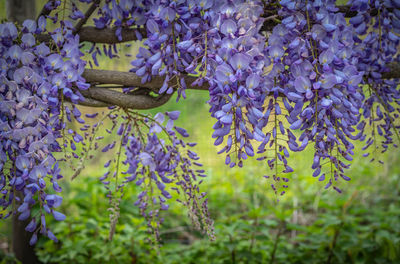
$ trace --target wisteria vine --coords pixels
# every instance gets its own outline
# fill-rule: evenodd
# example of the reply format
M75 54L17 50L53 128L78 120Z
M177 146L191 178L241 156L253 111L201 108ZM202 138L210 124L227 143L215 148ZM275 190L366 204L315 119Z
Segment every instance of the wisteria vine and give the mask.
M350 181L346 171L350 166L355 150L355 141L365 141L365 155L374 160L391 146L397 147L400 139L398 119L400 96L397 79L385 77L390 65L399 61L397 53L400 40L400 1L390 0L380 1L350 0L345 9L337 7L334 0L283 0L279 1L209 0L95 0L61 1L51 0L44 6L44 14L36 20L26 20L21 25L10 22L0 23L0 161L1 219L17 214L19 220L31 219L25 230L33 233L30 244L35 244L39 233L57 241L46 222L46 216L51 215L58 221L64 220L66 215L56 210L62 203L61 188L58 182L62 177L59 162L69 162L74 172L72 180L84 169L86 159L93 158L95 149L116 154L103 165L107 172L99 179L107 189L110 202L110 239L112 239L119 216L119 204L126 188L134 184L141 190L135 202L155 239L159 241L159 228L163 220L162 211L169 210L169 200L175 199L186 207L193 225L213 238L213 224L208 211L208 199L199 187L205 172L196 153L191 149L196 144L183 141L189 136L186 130L173 124L179 117L179 111L159 113L154 116L121 106L109 106L103 117L92 124L86 123L86 118L97 118L97 113L83 116L78 106L93 99L90 92L95 83L87 82L83 77L86 67L100 64L97 57L104 54L111 59L119 56L120 51L116 44L92 43L89 49L79 41L82 26L95 11L94 25L98 30L113 29L118 42L124 42L125 32L133 30L137 40L144 40L129 72L141 78L142 85L162 77L162 86L149 88L121 86L124 95L177 94L177 101L186 98L186 89L208 83L210 114L215 120L213 138L228 167L243 167L247 159L254 157L268 170L264 177L272 180L271 187L277 196L283 195L289 185L290 174L295 169L290 163L290 154L310 147L314 150L313 175L326 187L341 192L340 181ZM113 142L100 148L102 138L96 132L104 129L113 136ZM83 59L84 51L91 55L87 61Z

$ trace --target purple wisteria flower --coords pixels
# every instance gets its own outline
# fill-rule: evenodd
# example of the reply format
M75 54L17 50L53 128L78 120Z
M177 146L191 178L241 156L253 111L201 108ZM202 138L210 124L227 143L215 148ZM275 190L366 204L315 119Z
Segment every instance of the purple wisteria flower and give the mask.
M25 230L33 233L30 244L36 243L38 231L56 241L57 240L45 222L45 214L52 214L55 220L61 221L65 219L65 215L55 210L61 203L62 197L50 193L63 191L57 182L61 177L58 162L53 156L53 152L60 152L62 148L57 140L62 137L61 131L67 126L62 118L64 111L60 97L60 93L75 103L84 99L76 88L76 82L85 82L81 75L86 64L81 58L82 54L79 50L79 39L73 35L71 28L64 27L53 32L46 32L52 35L60 50L59 54L45 43L37 44L35 35L46 31L45 21L41 18L38 25L34 20L26 20L18 30L15 25L10 23L0 24L0 62L5 66L0 75L0 124L1 151L0 160L1 182L2 195L0 201L3 211L0 218L7 218L12 212L8 209L14 201L20 204L17 209L18 219L23 220L33 217ZM40 216L31 216L31 209L36 203L40 203ZM15 170L7 170L4 165L10 162L15 165ZM23 195L21 200L16 191ZM62 68L68 64L67 70ZM81 113L74 113L75 117Z
M292 133L288 130L288 146L293 151L301 151L312 141L315 145L315 155L312 167L315 171L313 177L319 177L320 181L327 181L326 188L336 184L339 176L348 179L344 174L344 169L349 167L342 160L350 161L354 146L350 140L364 139L361 132L356 135L353 134L360 119L359 111L362 105L363 98L363 91L358 86L364 74L363 70L357 69L359 56L356 52L355 43L352 38L354 28L347 24L343 14L339 12L335 6L335 1L319 1L315 2L293 1L280 1L282 7L279 13L284 18L281 24L276 26L273 30L268 49L270 55L274 62L274 69L269 73L270 83L274 85L270 92L285 94L288 101L283 100L283 105L288 114L287 118L291 130L299 129L303 131L299 138L301 142L300 146ZM324 169L322 163L326 158L332 165L331 169ZM305 35L299 32L310 32Z
M364 102L362 108L363 116L372 128L370 135L368 135L365 146L362 150L366 150L373 145L373 149L365 154L367 157L372 152L371 162L380 154L376 152L385 152L390 145L398 146L400 139L399 134L399 130L394 121L399 116L399 108L394 106L399 104L400 93L397 86L398 80L382 80L382 74L388 71L387 65L393 62L398 62L397 50L400 40L397 34L400 32L400 15L398 11L399 5L398 1L382 1L369 2L350 0L349 4L353 10L358 11L357 16L351 18L349 22L355 27L355 31L360 37L355 40L357 45L355 51L359 57L357 69L365 72L365 78L353 77L350 83L356 85L360 83L368 86L369 97ZM379 10L379 15L376 19L372 18L368 11L374 8ZM359 125L362 129L365 125L363 120ZM374 30L367 30L370 28ZM379 136L381 139L379 143Z
M169 209L168 201L176 197L184 197L175 199L184 205L188 210L189 215L195 227L206 232L212 239L214 235L212 223L208 212L206 194L199 191L200 179L206 176L201 168L198 155L191 149L196 144L186 143L181 139L189 136L185 129L173 125L178 118L180 112L174 111L156 114L154 118L132 111L128 111L120 117L126 121L120 124L117 133L121 138L121 146L125 150L126 158L122 163L126 165L126 169L120 172L119 157L108 161L104 166L107 171L100 179L108 191L112 207L111 212L111 225L115 227L118 217L118 197L122 196L126 185L133 183L142 190L138 195L135 205L139 207L141 213L147 220L147 224L151 232L159 239L159 227L162 222L161 212ZM125 176L123 182L118 182L118 177L111 176L119 173ZM103 151L111 151L115 144L104 147ZM110 162L115 162L117 168L114 173ZM110 237L111 239L115 228L111 228ZM123 153L117 150L117 157ZM114 183L115 189L111 187Z

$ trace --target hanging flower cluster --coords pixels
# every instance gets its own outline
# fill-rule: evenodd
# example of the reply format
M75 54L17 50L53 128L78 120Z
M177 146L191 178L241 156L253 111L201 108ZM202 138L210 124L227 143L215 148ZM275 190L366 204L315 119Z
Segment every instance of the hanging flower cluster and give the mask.
M355 39L356 43L356 51L359 57L359 62L356 66L365 73L362 83L367 86L366 91L366 99L362 106L363 116L367 121L372 130L366 141L365 150L373 145L371 161L373 161L377 155L377 151L385 152L391 144L397 146L399 143L399 129L395 124L395 120L398 116L398 109L394 108L399 104L400 93L397 87L398 79L382 79L382 75L389 71L388 66L392 63L398 61L397 52L397 47L400 41L398 34L400 33L400 4L396 1L375 1L370 3L362 1L349 1L352 10L357 11L357 15L349 20L359 37ZM376 13L375 17L371 17L370 10ZM370 156L369 151L363 155ZM380 143L378 137L383 137ZM367 30L372 27L374 30Z
M61 28L53 32L46 32L46 21L42 16L37 23L31 20L26 20L20 29L11 23L0 24L0 62L1 66L0 81L0 110L1 114L0 123L1 153L0 160L1 190L2 195L0 201L3 211L8 212L1 218L7 218L14 209L9 207L17 206L19 220L33 219L25 229L33 233L31 244L36 243L38 231L51 239L58 240L46 225L45 214L53 215L56 220L65 220L65 215L55 209L62 203L62 197L56 194L62 191L57 181L62 178L58 163L52 154L63 150L66 146L60 145L59 140L64 132L66 118L71 121L71 115L78 121L85 122L80 118L81 112L75 107L70 110L63 106L64 101L68 100L75 104L84 99L78 90L89 88L81 76L86 63L81 58L82 54L79 49L79 37L72 34L72 28L66 24ZM35 34L50 33L56 47L56 52L44 43L38 44ZM75 132L71 131L71 144L78 143L83 140L82 136ZM33 215L31 210L35 207L39 207L38 213Z
M206 193L200 193L199 185L205 175L197 154L190 149L196 143L187 143L182 139L189 136L185 129L173 125L180 115L179 111L175 111L155 114L154 118L129 110L119 116L123 121L118 125L112 126L117 130L116 134L120 137L119 147L115 141L105 146L102 151L107 152L117 147L116 158L107 161L104 166L108 170L100 179L109 192L109 196L113 207L111 216L112 226L115 226L119 213L118 205L124 189L130 183L134 183L143 190L138 194L135 205L139 207L141 214L146 218L149 229L155 236L155 240L159 239L159 227L163 220L160 211L168 210L169 206L168 201L174 197L172 192L176 193L176 200L188 209L188 214L196 228L205 232L213 239L213 232L212 222L209 217ZM110 117L116 122L118 115L114 115ZM123 174L125 179L119 180L119 174ZM120 159L124 151L126 159ZM110 235L111 238L114 231L112 227Z

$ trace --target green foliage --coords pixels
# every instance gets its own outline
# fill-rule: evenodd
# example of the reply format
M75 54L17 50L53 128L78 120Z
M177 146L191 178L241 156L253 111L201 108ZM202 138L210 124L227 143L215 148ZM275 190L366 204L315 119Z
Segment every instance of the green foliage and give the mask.
M4 252L0 251L0 264L21 264L21 262L17 260L13 254L5 254Z
M121 208L124 212L121 223L117 227L116 234L111 242L108 240L109 230L109 219L107 210L108 204L103 187L96 178L86 178L85 183L72 192L70 203L64 208L72 213L68 215L68 221L55 223L55 232L62 242L58 243L53 243L46 239L40 240L37 246L37 253L41 261L45 263L127 263L131 261L133 256L138 256L145 253L144 251L147 247L149 253L154 254L145 240L147 236L143 225L143 221L130 202L122 202ZM139 247L141 251L137 251Z
M112 242L107 241L109 220L105 212L107 204L99 195L95 198L104 201L94 207L85 203L92 199L96 191L100 192L101 185L93 181L87 181L80 192L73 200L79 211L78 217L69 217L65 223L58 223L55 231L62 242L56 244L48 240L41 241L36 248L39 256L44 263L249 263L270 263L275 242L277 246L274 263L316 263L327 262L331 254L331 263L397 263L400 259L400 245L399 198L388 200L375 196L365 201L356 190L346 203L341 200L333 198L320 206L318 215L313 209L311 203L296 209L287 208L288 204L276 206L275 210L268 207L241 211L238 207L233 212L223 207L223 201L216 201L220 213L216 221L216 242L211 242L194 233L181 219L185 219L181 213L167 217L167 222L162 233L163 245L158 256L146 241L145 227L129 203L122 203L121 208L122 216L115 236ZM293 214L297 209L299 216L299 223L293 223ZM391 180L398 181L398 175ZM89 194L85 195L84 188Z

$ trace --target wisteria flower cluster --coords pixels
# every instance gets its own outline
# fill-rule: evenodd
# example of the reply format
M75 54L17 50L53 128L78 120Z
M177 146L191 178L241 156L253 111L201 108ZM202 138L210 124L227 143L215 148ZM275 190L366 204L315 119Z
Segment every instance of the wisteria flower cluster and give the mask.
M236 165L242 166L242 160L254 155L254 150L250 141L254 138L261 141L265 136L257 125L262 113L263 96L265 92L262 88L262 75L264 66L268 63L264 54L265 37L259 33L263 21L261 15L263 11L261 3L257 2L203 1L181 1L178 6L174 1L161 3L163 8L151 13L152 17L146 22L146 27L149 37L144 43L150 47L139 51L138 59L132 62L136 74L143 77L143 81L149 81L152 75L166 76L164 84L159 91L171 93L175 87L179 90L187 88L184 79L179 76L183 73L199 74L200 78L194 83L200 85L207 81L210 85L210 102L212 116L218 119L214 127L215 145L221 145L226 138L226 145L220 152L227 152L226 163L232 167ZM169 86L173 78L176 78L176 85ZM173 13L173 24L168 20ZM163 45L168 37L168 45ZM247 124L251 124L252 128L248 129Z
M186 130L173 124L179 117L179 111L159 113L153 117L133 111L128 110L119 115L117 114L109 116L115 123L110 131L116 130L116 135L120 137L120 143L114 141L103 148L101 152L109 152L116 148L116 158L107 161L104 167L108 170L100 179L108 191L108 196L112 205L110 239L112 238L115 226L119 216L119 210L118 206L123 194L124 188L127 188L129 183L134 183L143 190L138 195L135 205L139 207L141 214L146 218L149 229L154 235L155 241L159 241L159 227L163 220L160 211L164 211L169 209L168 201L175 196L176 200L188 209L188 215L197 229L206 232L212 239L214 235L212 221L209 216L206 193L200 193L199 186L205 176L203 166L199 161L198 155L190 148L196 145L195 143L187 143L182 139L189 136ZM123 175L124 179L119 179L119 174ZM118 118L122 119L122 123L118 123Z
M152 76L165 76L164 83L158 92L171 94L175 89L178 93L177 101L181 96L185 98L186 83L182 74L186 72L195 74L199 59L203 71L205 71L207 56L206 50L208 45L207 40L208 32L211 28L208 21L212 19L214 13L213 8L213 1L201 0L203 1L157 1L156 5L149 6L143 0L143 6L148 6L148 11L141 9L143 15L139 15L140 12L132 14L134 18L140 21L137 25L144 24L147 34L147 38L144 42L145 48L140 49L136 60L132 62L133 67L132 71L142 78L142 82L147 82L152 80Z
M1 115L0 122L1 154L0 163L2 196L0 202L2 209L5 213L0 216L6 219L14 209L19 213L18 220L32 219L25 229L33 234L30 244L35 244L39 232L53 240L58 240L46 225L46 215L52 215L57 221L65 220L65 215L55 209L61 205L62 197L57 194L62 191L57 180L62 178L58 163L52 154L66 148L59 142L66 124L64 118L70 120L72 115L79 121L81 113L75 106L71 112L67 108L63 108L63 102L67 99L74 103L84 99L78 90L89 88L81 76L86 63L81 59L82 54L79 49L79 37L72 34L72 29L67 24L53 32L46 31L46 20L42 16L37 23L32 20L26 20L20 29L11 23L0 24L0 60L1 64L0 85L0 109ZM35 36L47 32L51 35L57 48L56 52L45 43L39 44ZM74 132L73 140L78 143L82 140L82 136Z
M363 116L372 128L372 133L368 136L364 150L373 145L371 160L374 160L378 151L385 152L391 144L398 146L399 134L399 129L395 124L395 120L398 116L398 109L394 108L399 104L400 93L397 87L398 80L386 80L382 79L382 75L389 71L388 64L398 61L397 53L397 49L400 39L398 35L400 31L400 14L399 10L400 4L398 1L378 1L372 2L354 1L350 1L351 10L357 11L357 16L351 18L349 22L355 27L355 31L360 36L356 40L356 51L359 58L358 69L364 71L365 73L362 83L367 86L366 95L367 95L362 108ZM377 15L372 17L369 10L373 10ZM378 136L382 137L381 142L378 142ZM369 28L375 29L370 32ZM363 155L368 156L368 152Z
M314 177L319 177L319 181L327 180L326 189L341 177L345 180L351 179L343 173L348 166L343 160L351 161L354 147L350 140L356 140L362 138L362 132L354 135L355 129L360 119L359 112L364 98L358 85L362 79L364 72L357 69L358 57L354 52L353 28L347 24L343 13L338 12L334 1L319 1L315 2L299 1L281 1L282 8L279 14L283 17L282 24L277 25L269 39L269 52L274 61L272 71L268 74L269 82L274 84L281 93L285 94L289 102L284 104L288 113L287 120L290 124L290 130L300 129L304 131L300 136L301 146L296 145L295 136L289 136L289 148L293 151L302 151L309 142L314 142L315 150L314 161L312 165ZM328 169L324 171L323 164L330 164ZM339 187L333 186L334 190L340 191Z

